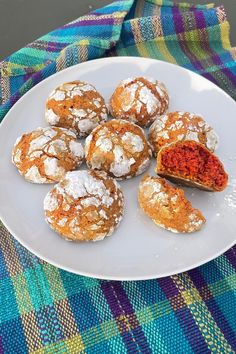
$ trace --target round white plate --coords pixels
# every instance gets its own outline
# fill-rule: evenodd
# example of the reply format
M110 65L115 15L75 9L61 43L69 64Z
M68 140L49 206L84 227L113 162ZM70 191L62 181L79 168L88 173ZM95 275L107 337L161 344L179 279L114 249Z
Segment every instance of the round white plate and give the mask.
M235 136L236 126L236 104L229 96L216 86L201 76L177 66L156 60L131 57L116 57L91 61L71 67L52 76L37 85L21 98L8 113L0 127L0 151L2 151L0 162L0 215L3 222L17 240L36 255L56 266L78 274L105 279L124 280L136 280L156 278L174 274L191 269L213 259L231 247L236 241L236 149ZM188 111L202 114L215 129L220 137L220 146L217 152L230 176L228 189L220 193L211 193L185 188L187 195L195 207L200 208L208 221L201 231L191 234L174 234L158 227L140 210L137 201L137 189L141 176L121 183L126 202L125 216L119 227L113 235L101 242L79 243L67 242L52 231L45 222L42 207L44 197L53 185L36 185L25 182L11 162L11 150L16 138L24 132L30 131L39 126L45 126L44 115L45 100L50 92L58 85L67 81L79 79L94 84L107 101L121 79L139 75L154 77L164 82L170 93L170 110ZM155 163L154 158L149 173L154 175L154 167Z

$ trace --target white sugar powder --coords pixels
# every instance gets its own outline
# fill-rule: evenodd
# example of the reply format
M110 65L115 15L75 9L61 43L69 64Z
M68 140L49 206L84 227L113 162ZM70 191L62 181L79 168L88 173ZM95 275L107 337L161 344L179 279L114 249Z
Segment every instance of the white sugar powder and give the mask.
M139 92L139 100L146 105L147 111L150 114L154 113L157 108L160 104L159 100L153 94L150 89L146 87L142 87L140 91Z
M86 118L87 119L83 119L79 121L78 122L78 127L81 132L86 133L90 132L91 131L96 127L97 123L95 123L95 122L91 120Z
M45 113L45 117L47 121L50 125L55 125L59 122L59 118L60 119L58 115L56 115L52 109L47 109Z
M50 96L50 99L53 99L57 101L61 101L65 99L65 93L64 91L56 90L55 91L54 90Z
M134 134L130 132L126 132L122 137L122 139L121 139L125 144L130 145L130 150L135 153L135 152L139 152L143 151L144 148L143 141L139 135Z
M83 109L75 109L75 108L71 110L71 113L77 117L82 118L87 116L87 112Z
M58 160L56 158L52 158L48 157L44 160L44 166L46 175L51 176L62 176L65 172L64 168L58 166Z
M34 182L35 183L42 183L46 182L46 179L40 175L38 168L36 166L32 166L27 172L25 175L25 178L29 180Z
M114 161L111 165L110 167L110 171L117 177L120 177L125 175L129 173L130 171L130 166L136 162L134 158L128 159L127 158L124 153L124 151L121 146L117 145L114 148L113 153L114 151Z
M81 157L81 159L84 155L84 152L82 144L76 141L72 141L74 140L70 141L69 146L69 147L71 151L76 157Z
M108 152L112 150L112 145L113 147L111 140L109 138L105 138L101 136L101 137L98 138L96 142L96 146L100 148L100 150L104 152Z
M48 192L44 200L44 210L53 211L57 209L58 207L58 201L55 195L50 192Z
M209 130L206 134L206 145L209 150L213 151L218 147L219 141L218 135L215 133L213 129Z

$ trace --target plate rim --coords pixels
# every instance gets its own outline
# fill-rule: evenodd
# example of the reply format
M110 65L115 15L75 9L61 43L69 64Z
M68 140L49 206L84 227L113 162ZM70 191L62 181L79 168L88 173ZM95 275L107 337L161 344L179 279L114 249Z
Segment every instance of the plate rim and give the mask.
M78 275L104 280L129 281L136 281L157 279L177 274L191 270L207 263L215 259L224 253L236 244L236 238L228 245L217 252L201 261L193 263L191 267L187 266L181 268L176 272L169 271L160 273L159 275L155 274L143 276L121 276L123 277L115 276L102 275L90 272L76 270L68 266L65 266L47 257L43 256L32 248L28 242L22 241L8 224L7 220L5 220L4 213L0 202L0 220L4 226L13 237L30 252L48 263L58 268ZM69 71L73 68L77 67L86 66L90 62L106 61L110 62L123 61L146 61L158 63L158 62L167 66L173 66L178 69L186 71L195 76L200 76L203 80L212 85L228 99L236 105L236 103L233 98L217 85L206 78L195 72L173 63L162 61L157 59L133 56L119 56L115 57L108 57L95 59L73 65L51 75L38 83L34 86L22 96L19 99L10 109L5 116L0 124L0 135L4 131L5 125L13 111L17 109L19 104L23 101L28 94L35 90L41 85L45 84L45 81L49 81L52 77L59 76L63 72Z

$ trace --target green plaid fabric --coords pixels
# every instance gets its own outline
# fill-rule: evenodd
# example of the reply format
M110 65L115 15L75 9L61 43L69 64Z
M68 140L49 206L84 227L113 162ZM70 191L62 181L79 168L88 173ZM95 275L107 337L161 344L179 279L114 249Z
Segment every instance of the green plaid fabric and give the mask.
M234 353L236 349L236 247L230 249L223 255L205 265L191 271L157 280L130 282L103 281L72 274L56 268L34 256L16 241L1 224L0 229L0 354L7 353L17 354L32 353L163 353ZM40 38L4 60L0 66L0 119L3 119L6 113L23 94L40 81L58 71L80 62L104 56L125 55L151 57L177 64L199 73L218 85L236 99L236 50L230 47L229 34L229 27L223 7L205 6L194 6L161 0L124 0L115 2L78 19Z

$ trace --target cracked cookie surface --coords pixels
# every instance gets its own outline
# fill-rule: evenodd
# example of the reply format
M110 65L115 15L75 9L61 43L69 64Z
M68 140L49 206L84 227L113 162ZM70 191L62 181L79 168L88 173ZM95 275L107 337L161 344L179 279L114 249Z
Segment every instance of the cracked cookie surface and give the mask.
M114 118L125 119L135 123L143 127L147 127L159 116L163 114L167 111L169 103L169 98L167 90L163 83L151 78L138 77L136 78L131 78L121 81L120 83L112 95L110 101L110 112Z
M154 155L157 155L158 151L164 146L176 141L189 140L193 140L198 142L204 145L212 152L214 152L218 145L218 137L212 127L210 127L208 123L204 121L203 117L198 114L194 114L187 112L181 112L177 111L168 113L156 119L151 126L149 130L149 140L151 144L153 149Z
M125 120L114 119L94 129L92 133L87 138L85 144L85 156L88 167L94 169L103 170L113 177L120 179L127 179L138 175L144 172L149 166L152 154L151 148L142 129L138 126Z
M116 180L110 177L104 171L83 170L79 171L68 172L65 176L45 197L44 204L45 217L48 224L58 233L63 237L69 240L78 241L96 241L103 240L106 236L110 236L119 224L122 218L124 210L124 201L123 194Z
M67 129L56 127L48 127L44 128L39 128L29 133L26 133L17 139L12 152L12 162L17 168L20 174L24 176L26 180L35 183L54 183L59 181L64 176L66 172L76 169L83 161L84 153L82 145L76 139L75 133Z
M99 124L107 120L107 108L103 98L93 85L80 81L75 81L71 82L65 83L54 89L47 99L45 117L49 125L62 127L72 129L81 138L86 136Z

